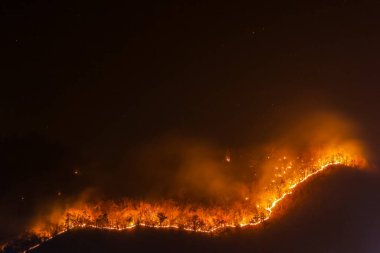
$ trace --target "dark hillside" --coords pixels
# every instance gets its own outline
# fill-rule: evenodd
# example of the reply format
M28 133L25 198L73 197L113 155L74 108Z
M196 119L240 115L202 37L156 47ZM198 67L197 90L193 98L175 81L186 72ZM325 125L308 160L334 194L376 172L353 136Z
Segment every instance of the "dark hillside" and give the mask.
M163 252L290 252L366 252L371 253L380 251L380 243L378 239L380 232L380 185L379 177L372 173L342 168L334 168L334 171L327 172L308 182L301 187L280 206L278 210L279 214L261 228L253 229L239 229L225 232L218 236L184 232L140 229L136 231L120 232L110 232L95 230L72 231L62 235L46 243L32 252L36 253L53 252L57 253L62 252L150 252L154 251Z

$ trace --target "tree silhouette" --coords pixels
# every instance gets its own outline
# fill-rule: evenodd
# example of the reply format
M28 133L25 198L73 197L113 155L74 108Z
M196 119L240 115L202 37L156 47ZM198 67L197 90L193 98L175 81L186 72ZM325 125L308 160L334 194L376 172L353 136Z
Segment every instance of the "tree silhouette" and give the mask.
M157 215L157 216L159 220L159 224L162 225L162 224L167 218L168 217L163 214L165 213L159 212Z

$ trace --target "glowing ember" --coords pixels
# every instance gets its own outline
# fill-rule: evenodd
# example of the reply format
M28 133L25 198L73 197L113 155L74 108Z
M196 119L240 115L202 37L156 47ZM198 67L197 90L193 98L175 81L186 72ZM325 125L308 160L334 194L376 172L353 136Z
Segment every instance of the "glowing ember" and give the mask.
M229 163L230 161L231 163L231 155L230 150L227 150L225 157L225 161Z

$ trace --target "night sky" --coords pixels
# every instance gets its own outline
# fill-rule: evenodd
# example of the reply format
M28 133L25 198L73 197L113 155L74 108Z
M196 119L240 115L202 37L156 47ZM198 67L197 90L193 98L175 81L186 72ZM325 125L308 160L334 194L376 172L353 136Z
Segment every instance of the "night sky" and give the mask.
M0 196L0 241L19 234L27 225L29 219L44 205L59 198L75 196L87 189L96 189L106 197L148 197L154 192L165 197L170 189L170 169L161 169L165 164L152 169L156 157L155 152L162 149L162 140L175 138L213 143L223 159L225 150L230 149L234 152L254 144L263 143L295 119L308 115L315 111L333 111L348 118L358 126L360 138L367 144L369 164L376 170L379 161L377 154L380 150L379 119L380 99L380 1L354 1L347 0L321 1L93 1L1 0L0 5L0 72L0 167L1 173ZM380 190L364 191L377 199ZM366 184L365 176L360 182ZM365 227L360 227L366 235Z

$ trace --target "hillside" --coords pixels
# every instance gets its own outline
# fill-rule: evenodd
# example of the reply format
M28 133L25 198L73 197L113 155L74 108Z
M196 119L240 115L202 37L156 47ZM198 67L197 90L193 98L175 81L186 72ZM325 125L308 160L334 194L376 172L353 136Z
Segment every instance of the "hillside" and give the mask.
M160 252L299 252L366 252L371 253L380 251L380 243L377 239L380 229L380 190L379 177L372 173L349 169L335 168L305 183L292 195L283 202L276 211L276 215L262 227L230 230L218 235L211 235L185 232L156 230L152 229L138 229L134 231L120 232L114 232L95 230L75 230L61 235L31 251L34 253L57 252L150 252L154 250Z

